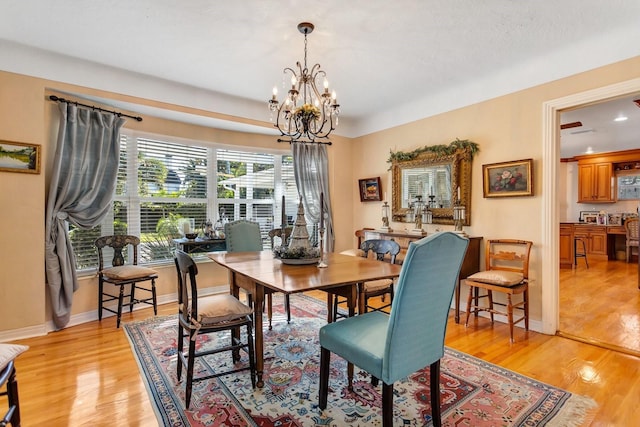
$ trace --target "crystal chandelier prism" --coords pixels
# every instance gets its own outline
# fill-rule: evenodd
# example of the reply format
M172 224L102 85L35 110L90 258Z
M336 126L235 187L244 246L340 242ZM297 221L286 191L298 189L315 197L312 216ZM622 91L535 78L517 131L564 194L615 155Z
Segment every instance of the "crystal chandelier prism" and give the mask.
M279 101L277 95L277 88L274 87L272 98L268 101L268 106L271 112L271 121L275 120L274 125L286 139L278 139L278 142L299 142L331 144L328 138L337 125L340 111L340 106L337 102L335 91L330 93L326 73L320 68L320 64L316 64L309 70L307 66L307 37L314 29L314 25L307 22L299 23L297 28L304 36L304 66L298 60L296 64L297 70L288 67L283 70L285 76L290 76L291 86L283 100ZM320 83L323 88L322 92L318 88Z

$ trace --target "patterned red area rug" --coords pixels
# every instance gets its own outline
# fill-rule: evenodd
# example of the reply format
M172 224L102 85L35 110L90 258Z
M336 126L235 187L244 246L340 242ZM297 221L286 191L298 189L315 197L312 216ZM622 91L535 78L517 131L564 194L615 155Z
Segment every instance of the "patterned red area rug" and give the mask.
M160 425L169 426L262 426L266 427L323 426L381 426L381 389L371 385L369 375L357 369L353 393L346 389L346 362L336 356L332 357L328 406L324 412L318 409L319 346L317 341L318 331L326 319L325 303L303 295L291 297L292 321L288 325L282 314L281 300L274 297L274 308L280 316L274 316L273 331L265 330L265 386L261 389L252 389L247 371L194 384L190 411L184 409L184 376L181 384L176 381L176 356L177 318L173 316L158 317L139 322L125 324L125 330L145 381ZM550 386L448 348L441 362L441 382L443 426L578 426L586 422L596 405L592 400ZM394 384L394 426L431 426L428 368ZM195 369L197 375L227 368L232 361L228 355L217 355L198 359ZM199 347L218 346L218 338L203 336L198 341Z

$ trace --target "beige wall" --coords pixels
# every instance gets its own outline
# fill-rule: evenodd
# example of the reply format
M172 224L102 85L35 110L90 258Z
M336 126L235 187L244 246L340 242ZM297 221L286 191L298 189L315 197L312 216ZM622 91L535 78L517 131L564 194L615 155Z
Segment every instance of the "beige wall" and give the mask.
M542 163L542 106L544 102L576 93L640 77L640 56L632 59L404 125L352 140L336 137L329 150L332 200L338 252L355 244L354 229L380 226L380 203L360 203L357 193L357 179L375 176L382 177L383 189L390 196L391 181L387 160L390 150L410 151L421 146L448 143L456 138L472 140L481 146L473 164L472 223L466 230L469 234L486 238L511 237L532 240L535 244L532 256L532 320L540 320L541 300L542 252L550 249L542 247L542 204L541 185L545 167ZM42 144L43 150L43 173L36 175L0 172L0 239L0 300L4 303L0 315L0 340L44 332L50 317L47 313L44 272L44 215L47 168L53 154L52 137L55 133L53 103L46 100L47 88L122 100L216 117L215 113L190 110L180 106L162 105L149 101L4 72L0 72L0 139ZM534 158L534 197L487 199L482 198L482 164L527 158ZM149 132L222 143L283 149L273 138L194 126L146 117L142 123L127 122L126 126ZM80 318L96 311L95 277L82 280L74 302L73 315ZM174 269L161 269L160 294L168 299L175 285ZM210 264L200 270L217 283L225 283L226 275ZM405 224L393 223L392 228L403 229Z
M548 170L542 162L543 154L542 115L544 102L640 77L640 57L628 60L504 96L359 138L354 141L354 159L367 159L354 164L354 179L375 176L381 176L383 188L391 196L391 175L386 162L390 150L409 151L426 145L447 144L456 138L474 141L480 145L480 151L474 158L472 176L471 226L464 229L469 235L487 238L516 238L534 241L530 275L533 279L530 289L531 295L531 317L535 326L539 326L542 309L542 272L545 267L542 263L544 244L542 219L549 212L542 212L542 175ZM528 197L484 199L482 188L482 165L526 158L534 159L534 197ZM362 203L355 197L352 201L355 228L380 226L380 204ZM392 223L391 227L395 230L405 229L408 224ZM433 231L452 227L431 225L427 229ZM462 295L466 296L466 287L462 287Z
M218 114L85 88L0 71L0 140L35 143L42 146L42 166L40 175L0 172L0 237L0 299L3 307L0 311L0 341L42 334L52 327L46 291L44 257L44 225L45 203L57 132L57 104L48 100L48 95L59 91L114 99L219 118ZM141 123L128 119L124 126L138 131L235 146L256 147L272 150L290 150L287 145L277 143L274 137L197 126L146 116ZM350 237L352 233L350 191L333 191L337 183L338 187L351 180L351 145L344 138L336 137L330 151L330 185L334 194L333 201L334 216L341 219L336 225L337 247L345 247L351 244ZM71 324L93 319L97 316L97 301L96 276L79 278L79 288L74 295ZM225 285L227 281L226 271L211 262L201 265L199 286L208 288ZM174 299L176 274L173 265L159 268L158 292L161 302ZM63 93L64 98L73 98Z

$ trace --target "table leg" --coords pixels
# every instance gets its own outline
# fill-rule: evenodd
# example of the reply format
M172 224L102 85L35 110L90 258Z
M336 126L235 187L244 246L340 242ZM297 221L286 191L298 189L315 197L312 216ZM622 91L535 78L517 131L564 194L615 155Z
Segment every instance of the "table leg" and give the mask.
M255 352L257 376L257 387L262 388L264 385L263 379L264 361L263 325L262 307L264 300L264 289L265 288L256 283L255 289L253 309L254 307Z
M333 294L329 292L326 292L327 296L327 323L333 323L335 320L335 313L333 313L333 302L334 298L338 299L338 296Z

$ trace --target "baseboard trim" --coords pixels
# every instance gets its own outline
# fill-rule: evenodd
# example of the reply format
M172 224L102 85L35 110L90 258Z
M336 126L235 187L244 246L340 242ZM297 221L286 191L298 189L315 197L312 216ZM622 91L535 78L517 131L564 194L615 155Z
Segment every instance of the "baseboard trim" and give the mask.
M560 331L557 331L555 335L561 337L591 345L625 354L640 358L640 352L628 348L622 347L612 344L606 343L602 341L595 339L582 337Z
M49 320L43 324L26 327L12 330L0 331L0 342L6 342L30 338L47 335L49 333L57 330L53 321ZM72 315L69 322L65 328L74 326L98 320L97 309ZM228 284L219 286L199 289L199 295L204 296L227 292L229 288ZM177 301L177 293L160 295L157 301L158 305L173 303ZM134 311L147 308L150 306L138 304L134 306ZM115 314L104 311L103 318L115 316ZM115 306L109 308L115 309Z

